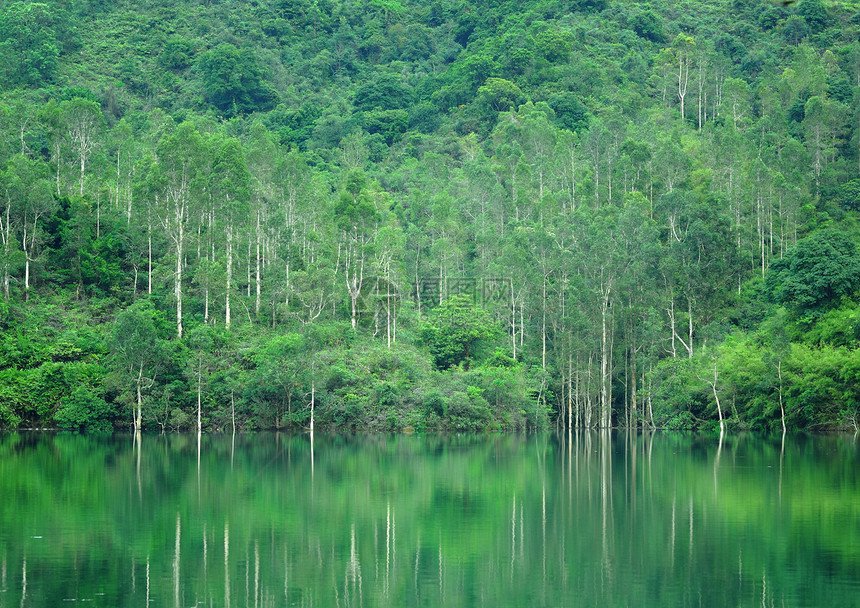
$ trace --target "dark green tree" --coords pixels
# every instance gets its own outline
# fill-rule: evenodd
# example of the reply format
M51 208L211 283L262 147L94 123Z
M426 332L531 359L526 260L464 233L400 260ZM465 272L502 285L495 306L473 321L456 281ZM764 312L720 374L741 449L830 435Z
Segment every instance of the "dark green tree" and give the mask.
M229 43L222 43L202 56L199 63L205 94L211 104L229 116L260 110L270 109L275 103L275 94L265 82L263 70L258 63L257 57L253 50L248 48L240 49Z
M482 346L490 346L494 338L498 337L501 333L498 325L483 308L477 306L473 299L466 295L457 295L444 300L440 306L432 310L427 321L421 328L421 339L429 349L437 368L444 370L462 364L467 370Z
M860 257L854 240L844 233L829 229L820 231L798 242L797 246L782 259L772 264L766 276L766 284L776 302L785 305L800 315L816 316L838 305L841 298L853 294L860 285Z
M122 391L127 395L127 399L132 405L135 430L139 432L142 426L142 415L144 399L148 390L155 384L156 378L166 362L166 352L164 342L158 335L155 318L158 313L149 301L141 300L119 314L114 325L111 343L112 350L111 365Z
M18 85L37 86L51 81L57 68L60 46L55 33L55 17L53 7L45 3L17 1L6 4L0 11L0 73L3 79L0 85L4 88Z
M797 11L800 16L803 17L813 33L817 33L826 27L828 18L827 10L822 0L802 0L798 6Z

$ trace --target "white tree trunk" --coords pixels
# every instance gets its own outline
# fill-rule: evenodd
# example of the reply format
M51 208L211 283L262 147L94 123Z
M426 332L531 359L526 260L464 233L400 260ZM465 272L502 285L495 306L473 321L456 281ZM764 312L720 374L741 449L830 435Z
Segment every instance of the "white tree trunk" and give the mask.
M228 329L231 324L231 295L233 254L232 247L233 236L232 223L228 223L227 230L227 250L226 273L226 297L225 320L225 325Z

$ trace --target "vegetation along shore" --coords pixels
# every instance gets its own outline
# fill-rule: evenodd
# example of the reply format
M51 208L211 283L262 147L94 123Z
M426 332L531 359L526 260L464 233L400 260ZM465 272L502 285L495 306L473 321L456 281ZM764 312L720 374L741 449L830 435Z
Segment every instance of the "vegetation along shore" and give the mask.
M646 2L611 0L299 0L211 1L47 0L0 3L0 428L203 430L308 428L347 430L483 430L561 427L753 428L758 430L857 428L860 408L860 225L860 6L854 1L687 0Z

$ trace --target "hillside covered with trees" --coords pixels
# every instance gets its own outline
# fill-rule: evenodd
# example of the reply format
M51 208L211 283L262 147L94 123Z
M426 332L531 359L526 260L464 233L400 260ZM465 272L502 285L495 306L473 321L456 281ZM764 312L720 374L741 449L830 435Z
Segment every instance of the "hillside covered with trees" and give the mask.
M600 0L456 0L52 1L1 1L0 15L0 427L198 429L316 428L394 430L541 428L545 426L797 429L857 426L860 407L860 226L860 6L850 1L689 0L648 2Z

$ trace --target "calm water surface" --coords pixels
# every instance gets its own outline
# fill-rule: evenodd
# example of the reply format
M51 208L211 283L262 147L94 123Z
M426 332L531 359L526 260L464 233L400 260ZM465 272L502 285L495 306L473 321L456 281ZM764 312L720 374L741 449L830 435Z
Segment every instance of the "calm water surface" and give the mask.
M254 606L851 606L860 605L860 488L858 484L858 443L850 436L807 437L767 440L748 436L725 438L664 434L394 437L290 436L185 436L102 437L21 433L0 435L0 607L62 606L81 601L93 606Z

